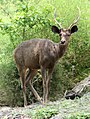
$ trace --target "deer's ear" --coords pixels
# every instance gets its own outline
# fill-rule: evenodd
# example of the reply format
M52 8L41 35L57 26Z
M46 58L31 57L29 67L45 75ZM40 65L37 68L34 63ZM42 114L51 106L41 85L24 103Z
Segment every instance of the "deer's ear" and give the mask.
M51 30L53 31L51 32L58 33L59 35L60 31L58 28L59 27L54 26L52 26Z
M78 27L76 25L72 27L71 30L71 34L78 31Z

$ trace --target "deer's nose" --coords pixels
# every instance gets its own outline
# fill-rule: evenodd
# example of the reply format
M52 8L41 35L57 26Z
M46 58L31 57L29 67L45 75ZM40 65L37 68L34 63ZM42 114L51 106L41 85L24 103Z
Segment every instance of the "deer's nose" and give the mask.
M63 44L65 43L65 40L61 40L60 43Z

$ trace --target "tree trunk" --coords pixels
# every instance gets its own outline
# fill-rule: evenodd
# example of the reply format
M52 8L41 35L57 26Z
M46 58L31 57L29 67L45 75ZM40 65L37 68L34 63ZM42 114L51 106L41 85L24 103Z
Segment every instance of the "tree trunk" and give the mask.
M76 97L80 97L84 95L85 93L90 92L90 76L86 78L80 82L76 84L76 85L72 90L68 91L65 92L64 96L66 99L70 99L68 98L73 99Z

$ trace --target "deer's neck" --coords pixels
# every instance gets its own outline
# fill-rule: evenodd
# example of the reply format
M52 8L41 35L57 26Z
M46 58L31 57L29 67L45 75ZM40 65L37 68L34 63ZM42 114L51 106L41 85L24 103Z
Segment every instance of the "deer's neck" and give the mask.
M64 45L63 45L59 43L58 45L57 43L57 59L61 58L64 54L67 48L68 44L68 43Z

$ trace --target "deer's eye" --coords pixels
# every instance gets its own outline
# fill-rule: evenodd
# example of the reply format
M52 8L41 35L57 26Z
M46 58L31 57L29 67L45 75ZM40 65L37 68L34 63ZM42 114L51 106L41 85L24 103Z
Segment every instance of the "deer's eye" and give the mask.
M61 34L60 32L59 36L63 35Z

